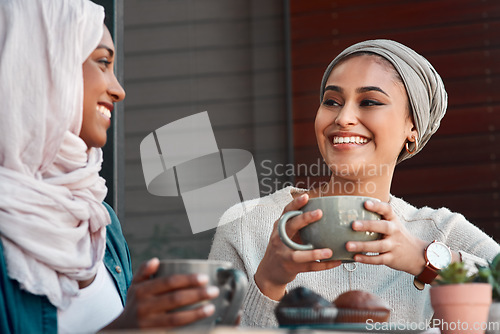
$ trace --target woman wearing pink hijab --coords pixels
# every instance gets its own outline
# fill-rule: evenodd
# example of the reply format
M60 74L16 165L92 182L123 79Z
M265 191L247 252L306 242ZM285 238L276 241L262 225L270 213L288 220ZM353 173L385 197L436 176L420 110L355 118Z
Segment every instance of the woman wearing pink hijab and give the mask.
M125 93L113 73L114 47L109 31L103 26L104 16L103 8L87 0L0 0L0 161L0 333L33 332L95 332L108 325L112 328L174 327L184 325L213 314L214 306L210 303L190 311L174 311L179 307L216 297L219 289L207 286L208 277L201 275L183 275L154 279L150 279L159 266L159 259L152 259L143 265L132 278L130 256L118 219L112 209L103 201L107 191L104 180L99 176L102 160L101 148L106 142L106 134L114 104L124 99Z

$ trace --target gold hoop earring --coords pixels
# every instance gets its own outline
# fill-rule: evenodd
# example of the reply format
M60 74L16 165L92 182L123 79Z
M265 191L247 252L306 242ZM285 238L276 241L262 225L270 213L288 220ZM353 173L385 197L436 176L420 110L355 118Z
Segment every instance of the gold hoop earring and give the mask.
M418 140L419 139L415 138L414 145L414 149L411 151L410 152L409 145L408 143L411 141L407 141L405 144L405 148L408 153L408 154L412 155L415 154L418 149Z

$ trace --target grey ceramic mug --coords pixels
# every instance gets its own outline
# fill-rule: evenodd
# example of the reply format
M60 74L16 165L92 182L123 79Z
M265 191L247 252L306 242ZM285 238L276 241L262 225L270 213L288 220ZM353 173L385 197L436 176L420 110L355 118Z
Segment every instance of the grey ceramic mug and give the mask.
M200 320L187 326L234 325L238 317L238 313L245 295L248 283L246 276L242 271L233 268L231 262L196 259L188 259L168 260L160 260L160 265L155 276L159 277L177 274L206 274L209 278L209 285L216 286L220 289L220 293L218 297L210 301L204 301L196 304L190 305L174 310L176 311L196 308L207 303L213 303L215 307L215 312L212 316Z
M374 198L358 196L329 196L327 197L310 198L307 204L299 211L294 211L286 212L280 219L278 226L278 230L281 240L289 247L295 250L308 250L324 248L330 248L333 252L332 257L326 260L340 260L343 262L353 262L354 255L359 253L346 251L345 245L349 241L369 241L379 239L379 233L354 231L352 228L352 222L356 220L380 220L380 215L369 211L364 208L364 204L367 200L376 201L380 201ZM313 211L317 209L322 209L323 215L321 219L303 228L299 231L301 239L305 244L299 244L291 240L286 233L286 224L289 219L308 211Z

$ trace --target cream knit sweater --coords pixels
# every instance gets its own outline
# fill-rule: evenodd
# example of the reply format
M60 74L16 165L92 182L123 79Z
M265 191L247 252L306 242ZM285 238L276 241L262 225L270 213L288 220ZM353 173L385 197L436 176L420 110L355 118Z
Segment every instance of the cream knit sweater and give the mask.
M274 223L281 215L284 208L293 198L292 193L306 191L292 187L287 187L268 196L231 207L222 217L210 252L209 259L229 261L237 268L245 272L249 281L249 288L243 303L243 315L241 321L241 326L264 327L274 327L278 325L273 311L278 303L263 295L253 280L254 275L260 262L264 255ZM342 292L359 289L371 292L385 300L392 308L390 321L402 324L417 323L421 326L429 322L433 314L430 302L429 285L422 292L413 287L413 276L405 272L397 271L385 266L371 265L357 263L357 269L350 274L343 265L330 270L298 274L295 280L288 284L288 290L301 286L307 287L320 294L328 300L332 301ZM434 240L442 241L452 249L461 253L462 259L470 270L475 270L474 262L485 264L483 259L491 260L500 250L500 246L492 239L459 214L451 212L445 208L437 210L426 207L418 209L398 198L391 197L390 204L395 213L410 232L419 238L430 242Z

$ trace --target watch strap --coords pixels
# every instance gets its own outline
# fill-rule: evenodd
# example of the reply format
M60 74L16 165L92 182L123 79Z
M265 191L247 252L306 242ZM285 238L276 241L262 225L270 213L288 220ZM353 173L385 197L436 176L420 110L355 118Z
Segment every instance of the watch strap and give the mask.
M436 270L432 268L427 264L422 272L422 273L417 276L417 279L422 282L428 284L432 283L437 276L438 274L437 270Z

